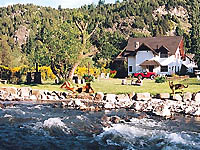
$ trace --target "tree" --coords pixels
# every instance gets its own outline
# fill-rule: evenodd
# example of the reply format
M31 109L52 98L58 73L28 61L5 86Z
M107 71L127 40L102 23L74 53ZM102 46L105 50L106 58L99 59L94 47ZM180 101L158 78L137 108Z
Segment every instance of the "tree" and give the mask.
M200 4L198 0L192 0L191 2L193 7L191 7L191 12L190 17L191 17L190 21L192 26L191 29L190 35L191 41L191 48L190 52L194 53L195 55L196 60L199 64L200 62L200 23L199 19L200 15L200 11L199 10Z
M78 66L82 60L88 57L95 55L98 51L96 47L90 43L90 39L95 32L98 27L99 23L95 18L90 18L89 15L85 14L83 16L83 13L77 12L74 16L74 20L73 20L80 33L79 39L80 37L81 41L81 48L79 49L78 56L76 61L72 66L70 69L68 78L71 79L72 79L75 71ZM96 25L94 26L95 23L94 22L96 22ZM93 22L93 26L92 25Z
M105 0L99 0L98 5L104 5L105 4Z

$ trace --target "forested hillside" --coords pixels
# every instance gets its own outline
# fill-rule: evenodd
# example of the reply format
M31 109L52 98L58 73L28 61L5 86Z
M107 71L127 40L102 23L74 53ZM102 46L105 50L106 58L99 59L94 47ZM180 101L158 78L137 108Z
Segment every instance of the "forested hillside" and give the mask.
M63 77L69 76L70 72L79 65L87 64L89 60L91 64L98 66L102 65L102 62L109 67L110 62L121 52L126 45L128 37L142 37L168 35L180 35L184 36L185 45L185 49L187 52L196 54L197 61L199 61L200 47L200 29L199 14L200 0L146 0L142 1L138 0L125 0L121 3L117 1L115 4L105 4L105 0L100 0L98 5L91 4L93 5L84 6L78 9L63 9L61 5L57 9L46 7L36 6L32 4L24 5L16 5L0 8L0 64L5 66L12 67L23 65L33 66L36 63L43 66L51 66L53 73ZM91 60L87 58L93 56Z

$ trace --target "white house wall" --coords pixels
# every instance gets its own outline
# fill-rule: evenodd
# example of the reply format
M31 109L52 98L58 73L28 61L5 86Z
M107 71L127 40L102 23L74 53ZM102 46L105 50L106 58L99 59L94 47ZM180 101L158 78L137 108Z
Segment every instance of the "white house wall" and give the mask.
M188 58L187 56L185 61L183 61L183 64L187 67L187 71L193 73L194 72L193 68L197 68L198 67L196 63Z
M129 56L128 59L128 74L132 74L132 73L136 72L136 57L134 56ZM129 66L132 66L132 71L129 70Z
M135 72L143 70L141 69L143 68L139 65L146 60L155 60L161 64L161 66L169 66L168 67L168 72L161 72L161 68L160 66L155 68L154 67L154 72L156 72L158 74L166 74L170 75L174 73L179 72L181 68L182 62L180 54L179 48L178 48L175 54L176 55L172 55L167 58L160 58L160 54L158 55L153 55L152 51L138 51L136 55L137 56L129 56L128 59L128 66L132 66L132 71L131 73L128 69L128 74L131 74Z
M153 51L138 51L136 55L136 71L138 71L142 70L142 67L139 65L142 63L146 60L151 60L154 56L152 52Z

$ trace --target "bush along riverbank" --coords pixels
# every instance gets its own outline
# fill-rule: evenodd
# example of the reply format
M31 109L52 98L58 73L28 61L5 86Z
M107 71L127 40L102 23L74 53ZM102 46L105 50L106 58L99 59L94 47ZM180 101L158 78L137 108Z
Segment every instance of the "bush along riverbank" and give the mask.
M195 116L200 116L200 92L196 93L192 93L188 92L187 93L179 94L161 93L153 97L150 93L135 93L133 92L129 94L118 94L120 95L112 94L107 94L100 92L94 94L84 93L78 93L73 94L68 92L63 92L42 90L32 89L28 87L14 88L16 87L2 87L0 90L0 99L1 101L0 106L2 109L8 106L11 106L16 101L29 101L39 103L52 103L53 107L57 108L58 107L62 108L77 109L84 111L99 111L104 110L119 109L123 108L141 112L145 112L149 114L160 116L167 118L171 118L176 113L180 113ZM8 105L8 101L10 104Z

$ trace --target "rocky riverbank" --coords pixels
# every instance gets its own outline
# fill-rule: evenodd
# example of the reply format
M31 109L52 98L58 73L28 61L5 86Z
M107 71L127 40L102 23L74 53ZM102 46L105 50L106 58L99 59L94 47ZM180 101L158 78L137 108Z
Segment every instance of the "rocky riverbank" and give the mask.
M153 97L150 93L139 93L121 94L117 95L113 94L107 94L100 92L93 94L84 93L74 94L67 92L63 92L42 90L32 89L28 87L14 88L16 87L2 87L0 90L0 100L2 101L0 104L0 108L10 107L13 104L6 104L3 102L8 101L12 102L15 101L29 101L41 103L52 103L53 107L57 108L58 107L62 108L77 109L84 111L97 111L115 109L119 109L123 108L141 112L149 113L153 115L163 116L161 117L169 118L173 117L173 113L179 113L196 116L200 116L200 92L196 93L189 93L189 92L182 94L175 94L173 95L169 93L161 93Z

